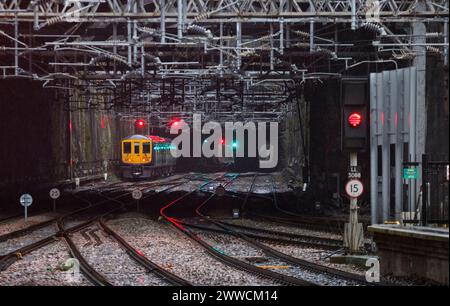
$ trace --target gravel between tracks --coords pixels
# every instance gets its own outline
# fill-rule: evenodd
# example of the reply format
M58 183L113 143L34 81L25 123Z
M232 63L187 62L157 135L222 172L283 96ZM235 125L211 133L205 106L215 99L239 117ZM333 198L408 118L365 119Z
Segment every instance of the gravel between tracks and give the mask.
M54 213L44 213L37 215L28 217L28 222L26 223L24 222L24 218L22 217L16 218L6 222L2 224L0 224L0 236L3 235L19 230L23 229L35 224L39 223L44 222L53 218L56 216Z
M164 280L148 271L133 260L117 242L96 226L92 226L72 235L72 240L90 265L98 272L104 275L113 285L120 286L134 286L132 285L143 286L170 285ZM99 242L95 240L94 235L98 236Z
M4 255L23 247L27 245L53 235L56 233L56 224L53 223L45 227L38 229L26 234L26 235L10 239L0 243L0 255Z
M90 285L90 282L80 273L78 278L70 277L67 272L57 268L70 258L68 250L64 242L60 241L48 245L30 253L14 263L4 271L0 272L0 286L18 286L22 285L31 286L35 285L44 286L81 286Z
M292 234L307 235L317 237L342 240L342 236L337 234L326 232L313 230L290 226L282 225L272 222L261 221L250 219L245 218L243 219L234 219L224 220L225 222L234 224L239 225L248 226L262 229L283 232Z
M239 271L220 262L211 256L197 244L170 225L145 218L142 215L130 214L119 219L109 221L108 225L122 236L129 243L144 253L148 258L164 268L196 285L277 285L269 280L263 279L243 271Z
M302 279L322 285L340 286L351 285L357 285L357 283L340 279L340 278L316 272L311 272L300 267L289 263L277 258L266 255L263 251L258 248L254 247L245 241L226 234L215 233L196 230L198 236L207 241L226 254L244 260L251 261L256 259L257 266L266 266L266 268L278 273Z

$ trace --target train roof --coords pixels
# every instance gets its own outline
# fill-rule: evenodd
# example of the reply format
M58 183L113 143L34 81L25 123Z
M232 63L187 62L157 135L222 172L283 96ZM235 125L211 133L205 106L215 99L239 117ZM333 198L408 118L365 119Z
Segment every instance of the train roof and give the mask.
M168 142L171 140L169 139L157 136L151 135L146 136L154 142L162 143L164 142Z
M153 135L141 135L137 134L135 135L134 135L124 138L124 140L151 140L154 142L161 143L168 142L172 141L170 139L157 136Z
M124 140L149 140L151 139L143 135L139 135L137 134L135 135L134 135L124 138Z

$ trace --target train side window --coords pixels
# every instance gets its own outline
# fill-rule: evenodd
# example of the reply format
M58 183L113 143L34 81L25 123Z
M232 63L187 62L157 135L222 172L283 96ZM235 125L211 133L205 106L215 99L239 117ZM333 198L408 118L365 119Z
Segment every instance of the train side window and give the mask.
M142 149L144 154L149 154L150 152L150 142L144 142L143 145L143 149Z
M134 142L134 154L139 154L139 150L140 144L139 142Z
M123 152L126 154L130 154L131 152L131 143L129 142L124 142L123 145Z

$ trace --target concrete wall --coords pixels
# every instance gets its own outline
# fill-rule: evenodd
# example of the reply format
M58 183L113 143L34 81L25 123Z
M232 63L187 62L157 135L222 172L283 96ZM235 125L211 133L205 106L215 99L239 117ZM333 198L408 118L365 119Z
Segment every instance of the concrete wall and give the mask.
M0 209L5 206L17 204L18 196L24 192L30 192L45 183L68 178L72 176L86 176L104 172L104 161L108 161L111 170L111 162L119 158L120 139L124 136L131 134L134 127L131 121L124 122L112 113L93 109L75 110L77 106L73 101L82 101L76 90L72 91L69 96L63 91L42 88L42 83L28 80L0 80L0 142L2 146L0 153ZM71 107L74 111L68 112L68 97L72 102Z
M299 115L296 98L295 100L287 105L287 111L285 116L279 125L279 169L285 169L290 176L294 178L295 177L300 184L305 180L304 176L308 174L306 169L309 152L309 131L310 133L309 124L310 115L309 112L309 104L303 97L299 97L299 102L302 125L303 125L301 129ZM304 137L305 153L303 147L303 141L302 137Z
M439 56L427 56L427 88L426 95L427 117L427 130L426 153L433 155L438 159L442 159L444 155L448 161L449 151L449 87L448 66L444 66L442 58Z
M51 90L42 90L42 83L21 79L14 80L0 80L0 142L1 146L0 155L0 207L19 203L16 195L39 182L51 179L57 172L54 166L61 159L53 153L48 153L52 143L51 133L54 128L52 119L54 110L55 92Z

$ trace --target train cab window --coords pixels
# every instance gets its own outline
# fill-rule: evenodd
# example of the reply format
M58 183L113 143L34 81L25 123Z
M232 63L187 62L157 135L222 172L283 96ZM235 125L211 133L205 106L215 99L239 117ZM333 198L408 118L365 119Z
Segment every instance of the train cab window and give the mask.
M149 154L150 152L150 142L145 142L144 141L142 150L144 154Z
M129 142L124 142L123 145L123 150L124 154L130 154L131 152L131 143Z
M139 142L134 142L134 154L139 154L139 150L140 144Z

